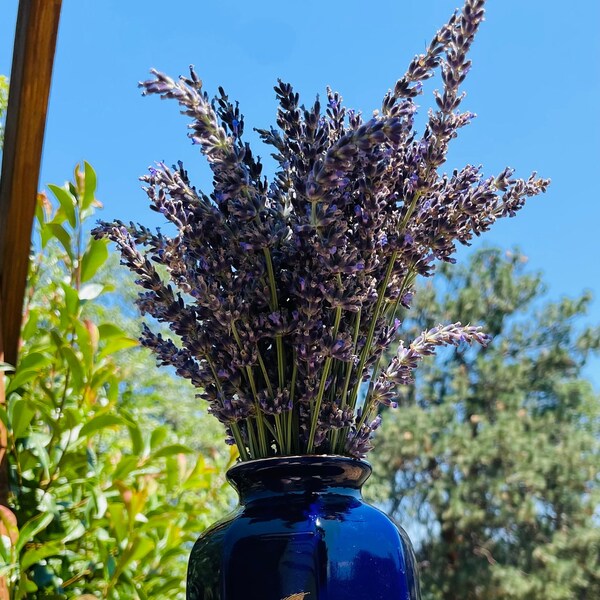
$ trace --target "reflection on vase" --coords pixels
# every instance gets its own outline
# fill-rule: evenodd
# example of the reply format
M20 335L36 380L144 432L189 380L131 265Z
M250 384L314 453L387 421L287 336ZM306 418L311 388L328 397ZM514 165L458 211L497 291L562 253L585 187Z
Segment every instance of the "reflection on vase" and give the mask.
M230 470L227 476L240 495L240 505L236 511L204 533L194 546L189 562L187 600L420 600L420 595L414 555L406 534L383 513L362 500L361 487L372 471L368 463L345 457L329 456L304 456L266 459L241 463Z

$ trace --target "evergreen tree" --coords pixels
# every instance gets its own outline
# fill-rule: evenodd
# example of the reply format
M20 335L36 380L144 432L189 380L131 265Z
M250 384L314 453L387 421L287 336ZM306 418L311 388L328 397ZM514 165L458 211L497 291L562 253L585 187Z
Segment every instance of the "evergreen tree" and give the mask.
M581 371L589 357L600 347L600 329L581 325L591 298L589 294L552 303L544 302L541 276L527 274L521 255L489 249L477 252L466 267L442 266L437 288L422 286L411 310L415 332L445 321L481 324L494 339L487 348L461 348L437 355L419 369L416 385L401 391L400 408L389 414L375 453L375 477L371 490L401 523L418 525L413 536L420 558L424 600L584 600L600 599L599 460L600 401Z

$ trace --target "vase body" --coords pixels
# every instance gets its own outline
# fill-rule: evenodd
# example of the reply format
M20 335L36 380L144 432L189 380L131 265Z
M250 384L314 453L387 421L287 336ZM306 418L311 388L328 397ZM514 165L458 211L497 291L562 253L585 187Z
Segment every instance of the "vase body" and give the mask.
M207 530L194 545L188 565L187 600L420 600L418 576L411 544L404 531L398 527L382 512L362 500L361 487L371 473L368 463L345 457L333 456L300 456L271 458L241 463L229 470L227 477L238 493L241 503L233 513Z

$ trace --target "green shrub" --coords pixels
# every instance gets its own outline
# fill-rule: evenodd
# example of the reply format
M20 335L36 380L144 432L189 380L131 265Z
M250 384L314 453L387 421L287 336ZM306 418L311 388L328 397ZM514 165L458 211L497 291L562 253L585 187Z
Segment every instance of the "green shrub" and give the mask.
M135 338L135 324L119 315L119 299L128 282L118 281L118 294L108 282L113 275L107 242L91 240L85 232L86 221L99 204L95 197L96 175L87 163L75 170L74 181L62 187L49 186L56 203L40 193L36 216L39 241L35 243L25 303L20 358L15 372L6 376L7 412L1 415L7 427L11 485L10 508L0 513L8 534L0 545L0 575L7 579L12 598L78 598L84 596L106 598L183 598L187 554L198 534L227 508L231 497L222 474L236 456L211 444L215 434L198 413L191 389L158 372ZM176 430L173 415L184 414L188 423L183 437ZM202 439L192 438L192 431L204 427Z

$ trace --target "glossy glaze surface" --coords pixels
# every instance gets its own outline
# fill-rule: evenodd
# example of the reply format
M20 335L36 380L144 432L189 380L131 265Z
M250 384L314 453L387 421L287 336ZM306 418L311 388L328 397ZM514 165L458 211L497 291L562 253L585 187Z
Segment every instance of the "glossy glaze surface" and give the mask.
M187 600L419 600L418 581L412 548L406 534L383 513L362 500L361 487L372 471L368 463L344 457L324 456L303 456L267 459L238 464L228 472L228 479L240 496L240 505L232 514L206 531L195 544L189 561Z

